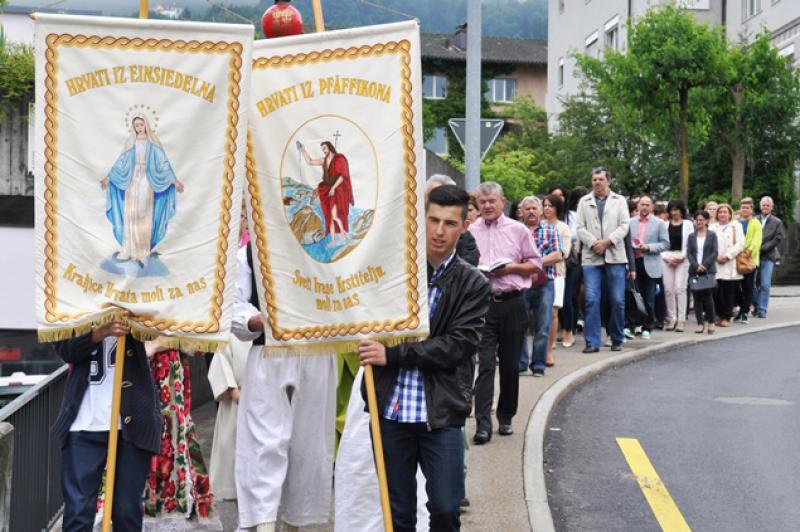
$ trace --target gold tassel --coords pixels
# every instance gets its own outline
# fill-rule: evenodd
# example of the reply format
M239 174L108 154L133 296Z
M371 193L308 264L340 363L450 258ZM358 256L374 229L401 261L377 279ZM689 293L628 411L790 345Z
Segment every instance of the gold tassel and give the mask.
M262 350L261 355L266 358L279 358L301 356L310 356L333 355L356 352L358 347L359 339L350 340L300 343L295 345L265 346ZM375 336L366 338L383 344L388 347L393 347L408 342L427 340L427 335L412 334L406 335L393 334L382 336Z
M196 337L174 336L165 335L161 332L148 329L129 319L125 319L131 329L131 333L134 338L142 342L161 338L160 342L165 347L177 349L190 354L195 351L204 352L214 352L226 346L227 342ZM89 333L93 327L103 325L112 321L123 315L124 311L119 309L115 309L102 315L97 316L84 322L64 327L38 329L37 333L38 341L42 343L62 341Z

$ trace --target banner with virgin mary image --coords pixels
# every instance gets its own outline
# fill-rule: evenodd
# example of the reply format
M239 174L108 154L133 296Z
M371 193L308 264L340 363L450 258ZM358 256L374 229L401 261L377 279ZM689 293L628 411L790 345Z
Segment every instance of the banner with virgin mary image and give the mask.
M210 350L227 339L231 321L242 196L252 47L252 26L37 14L35 20L36 91L35 156L37 315L40 341L55 341L81 333L126 311L134 335L143 340L165 335L161 343Z
M329 353L353 350L359 338L374 338L390 343L428 336L428 323L424 219L424 161L422 138L419 28L416 21L260 41L254 44L247 171L247 197L256 286L268 328L265 353L269 355Z

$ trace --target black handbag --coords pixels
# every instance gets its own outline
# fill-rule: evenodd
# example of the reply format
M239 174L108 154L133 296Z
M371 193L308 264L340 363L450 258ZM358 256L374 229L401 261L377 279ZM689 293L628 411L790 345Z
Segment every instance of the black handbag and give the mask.
M716 284L716 277L705 273L701 274L692 275L689 279L689 291L694 292L701 291L715 288Z
M626 294L626 301L625 306L627 315L632 322L637 323L642 323L646 321L648 317L648 311L643 297L633 283L628 283Z

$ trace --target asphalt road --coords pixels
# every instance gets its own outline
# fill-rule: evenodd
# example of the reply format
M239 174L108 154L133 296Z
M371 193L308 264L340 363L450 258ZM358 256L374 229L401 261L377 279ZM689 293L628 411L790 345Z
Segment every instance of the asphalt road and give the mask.
M660 528L616 442L617 437L637 438L689 526L695 531L800 531L800 328L794 327L703 344L659 355L606 373L574 391L556 407L549 424L544 453L549 500L557 531L656 531Z

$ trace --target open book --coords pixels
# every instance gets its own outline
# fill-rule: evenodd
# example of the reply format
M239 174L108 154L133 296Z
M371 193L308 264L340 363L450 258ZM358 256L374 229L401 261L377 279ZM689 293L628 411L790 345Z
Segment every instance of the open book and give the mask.
M500 268L504 266L513 262L510 258L498 258L493 262L489 264L482 264L478 265L478 269L485 273L491 273Z

